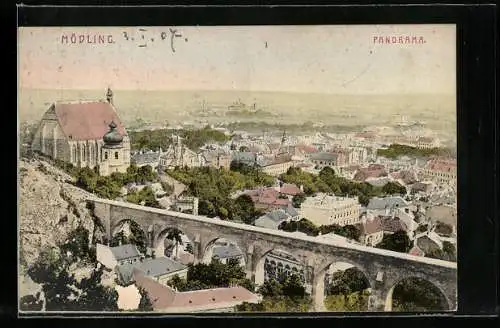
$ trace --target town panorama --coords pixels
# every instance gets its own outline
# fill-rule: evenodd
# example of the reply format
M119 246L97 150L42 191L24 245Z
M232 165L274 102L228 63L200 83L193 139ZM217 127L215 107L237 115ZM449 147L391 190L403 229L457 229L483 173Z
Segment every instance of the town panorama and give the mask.
M130 45L134 29L124 32L116 28L75 31L67 29L25 29L20 33L19 150L19 306L22 313L71 311L193 313L222 312L287 312L448 311L456 309L457 211L457 180L455 108L454 83L454 65L442 52L445 43L454 52L454 27L446 26L303 27L178 28L167 47ZM405 35L423 41L413 44L376 43L376 39ZM329 37L342 47L331 51L343 65L332 63L322 52ZM80 34L112 41L105 45L78 43ZM310 42L310 48L298 51L285 40L293 34L296 42ZM160 52L167 53L171 61L153 64ZM225 41L207 42L215 28ZM33 56L37 44L47 45L41 56ZM58 74L45 74L53 65ZM219 54L215 47L223 47L227 53ZM152 69L143 63L151 60Z

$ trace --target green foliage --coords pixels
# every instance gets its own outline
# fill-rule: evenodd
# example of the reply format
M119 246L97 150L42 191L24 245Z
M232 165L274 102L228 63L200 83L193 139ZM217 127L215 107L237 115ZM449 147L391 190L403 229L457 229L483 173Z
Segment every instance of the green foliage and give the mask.
M248 199L243 198L235 200L231 198L231 194L236 191L249 188L254 188L262 185L271 186L274 182L274 178L259 171L252 171L253 173L246 175L235 171L219 170L215 168L208 167L198 168L188 168L184 167L166 171L170 176L188 186L187 193L199 199L199 206L198 211L200 215L205 215L211 217L219 216L223 219L234 220L240 220L246 222L252 222L255 212L246 212L252 208L248 203Z
M75 279L74 276L69 274L69 267L76 259L73 257L68 257L59 254L56 249L43 250L34 264L28 269L28 273L32 280L42 285L42 289L45 295L46 307L46 311L113 311L117 310L117 293L112 289L101 284L102 270L94 270L90 277L82 279L79 284Z
M26 295L20 298L20 310L23 311L41 311L43 307L43 300L39 300L40 293L36 293L38 294L36 296L32 295Z
M154 311L153 306L148 296L148 294L146 290L142 288L139 288L139 292L141 296L140 302L138 307L138 311L142 311L147 312Z
M329 280L330 282L326 288L327 295L336 295L340 294L345 295L351 294L355 292L362 292L370 287L369 283L365 275L358 269L354 267L352 267L342 271L338 271L334 272Z
M318 236L319 233L324 234L333 233L354 240L358 241L361 235L361 231L357 226L353 225L347 225L343 226L335 225L324 225L319 227L307 219L304 218L298 221L283 222L278 228L285 231L289 232L293 232L297 231L302 232L310 236Z
M297 231L302 232L310 236L317 236L319 233L319 228L310 221L304 218L299 221L292 221L288 222L286 221L280 224L281 225L277 228L288 232L293 232Z
M135 131L130 133L131 149L150 149L155 150L160 147L163 149L167 149L176 140L172 140L172 134L179 134L183 138L183 142L189 149L197 149L210 142L216 142L221 143L229 141L231 139L222 132L205 127L197 130L182 130L180 131L168 129L149 130L141 131Z
M392 144L386 149L377 149L377 156L385 157L388 158L393 159L404 156L415 157L443 156L450 155L450 150L443 148L420 149L420 148L404 145L396 144Z
M352 267L342 271L337 271L333 273L328 282L325 289L327 295L325 301L325 307L330 311L366 311L368 307L368 300L369 294L368 289L370 286L366 277L359 269Z
M302 203L305 201L306 197L304 194L297 194L299 195L294 195L292 198L292 206L296 208L300 208Z
M430 311L447 310L447 303L441 292L433 285L428 281L418 278L410 278L402 281L395 286L392 296L392 307L393 311L415 312L416 311Z
M89 231L80 224L77 228L69 233L65 243L60 246L61 252L65 253L69 251L74 257L80 260L91 260L91 255L89 245Z
M234 205L234 217L247 224L251 224L254 220L258 214L255 208L255 206L250 196L248 195L241 195L235 200Z
M369 292L365 290L366 291L361 291L355 292L348 294L337 294L327 295L324 301L325 306L328 311L341 312L365 312L368 308L368 304Z
M382 187L382 191L384 194L391 195L405 195L406 193L406 188L398 183L396 182L389 182Z
M297 275L290 275L284 279L282 283L281 283L274 279L265 281L258 289L258 293L263 296L262 302L255 304L244 303L236 307L236 311L243 312L308 312L311 308L312 304L312 300L307 294L303 285L300 279Z
M385 235L382 240L377 246L379 248L400 252L407 253L411 248L411 242L406 232L401 230L391 234Z
M319 229L321 233L321 234L325 234L332 233L332 232L337 235L342 236L349 239L358 241L360 240L361 232L359 228L357 226L353 225L349 225L341 226L337 225L333 224L335 225L328 225L320 226Z
M139 168L133 164L128 168L126 173L115 172L108 176L101 176L94 170L89 168L89 167L77 168L64 164L58 164L67 172L76 178L76 185L79 187L97 195L102 198L115 199L120 196L122 187L127 184L132 182L142 184L149 182L154 182L158 180L158 176L153 170L151 166L147 165Z
M255 288L252 282L247 279L243 267L240 266L239 261L230 259L226 265L218 260L212 260L210 264L199 263L197 264L189 264L188 267L187 279L182 279L175 275L168 283L171 286L175 288L179 291L188 291L220 287L228 287L232 285L240 285L252 291Z
M119 231L118 233L114 234L110 241L110 246L113 247L125 244L134 244L141 253L145 254L147 250L147 240L145 232L142 229L136 222L129 220L125 221L129 224L130 230L130 235L127 237L123 231Z
M127 201L132 203L139 204L144 204L144 206L147 206L157 208L162 208L157 200L151 187L147 186L138 191L129 193L127 196Z

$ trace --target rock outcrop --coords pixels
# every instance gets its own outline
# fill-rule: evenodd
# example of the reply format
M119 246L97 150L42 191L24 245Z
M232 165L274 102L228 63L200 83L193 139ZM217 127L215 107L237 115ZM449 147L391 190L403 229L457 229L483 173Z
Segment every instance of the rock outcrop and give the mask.
M72 177L46 162L36 159L31 160L21 160L19 166L19 217L18 221L19 235L20 258L22 267L28 266L36 260L40 251L45 247L55 246L60 242L64 242L70 232L80 225L87 229L91 239L94 233L94 225L93 218L86 206L86 200L91 194L72 185Z

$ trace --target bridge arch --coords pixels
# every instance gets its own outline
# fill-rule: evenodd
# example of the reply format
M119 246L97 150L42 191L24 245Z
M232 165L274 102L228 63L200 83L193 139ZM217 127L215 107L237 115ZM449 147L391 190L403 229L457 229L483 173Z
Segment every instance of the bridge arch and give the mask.
M426 309L422 306L421 308L411 309L402 308L401 311L415 312L434 311L446 311L451 310L451 301L446 293L438 284L427 278L417 275L404 277L394 282L386 293L384 301L384 311L395 311L393 306L394 296L394 291L398 292L397 288L401 286L403 297L410 291L416 297L429 298L430 305L435 308ZM417 288L412 291L412 285L412 283ZM405 283L409 283L409 286L401 285ZM419 307L418 303L413 305L415 307Z
M372 280L368 270L362 265L349 259L342 257L337 257L334 259L328 260L321 266L317 270L315 274L313 302L317 311L335 311L335 309L330 308L325 300L329 297L333 298L337 295L344 295L340 292L345 286L341 286L348 283L345 279L355 279L356 286L348 286L355 289L353 292L357 292L360 300L364 304L354 304L352 310L344 309L338 309L338 311L364 311L368 310L368 295L364 295L365 291L369 293L375 284ZM328 290L333 282L332 279L341 279L338 283L343 284L338 286L339 294L328 295ZM345 274L349 274L349 277L345 277Z
M195 235L176 226L163 226L160 228L155 230L152 246L156 256L166 257L170 257L185 264L191 263L195 261ZM166 247L169 239L169 248Z
M208 264L215 258L219 259L223 263L227 263L230 258L237 259L242 267L246 267L247 261L245 252L240 245L237 240L227 237L216 237L218 238L213 238L204 244L203 254L201 261L204 263Z
M147 228L141 225L138 220L134 220L133 218L125 218L123 219L116 220L110 228L110 232L109 239L110 246L118 246L118 244L122 243L122 238L124 237L129 240L133 236L136 241L136 245L140 252L144 254L149 246L150 244L150 237ZM119 232L123 230L125 226L128 226L128 231L124 232L124 235L118 236Z

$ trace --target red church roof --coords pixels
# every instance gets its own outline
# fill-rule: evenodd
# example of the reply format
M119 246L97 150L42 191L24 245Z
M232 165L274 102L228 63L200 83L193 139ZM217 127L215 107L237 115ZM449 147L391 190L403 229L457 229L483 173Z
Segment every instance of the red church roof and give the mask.
M66 137L72 140L96 140L101 139L109 130L109 125L113 120L117 126L117 130L122 136L126 135L126 131L114 108L108 102L102 101L87 101L89 102L59 103L55 103L55 112L62 130Z

